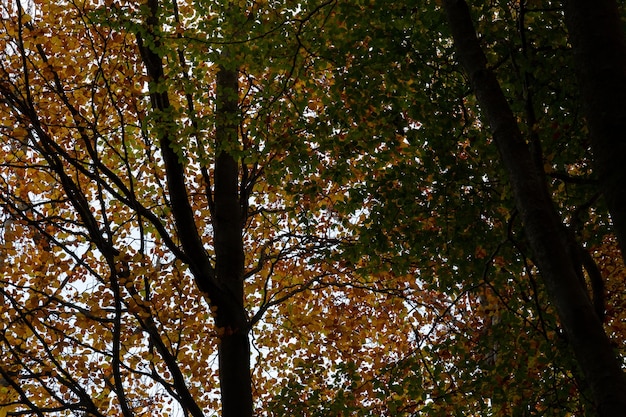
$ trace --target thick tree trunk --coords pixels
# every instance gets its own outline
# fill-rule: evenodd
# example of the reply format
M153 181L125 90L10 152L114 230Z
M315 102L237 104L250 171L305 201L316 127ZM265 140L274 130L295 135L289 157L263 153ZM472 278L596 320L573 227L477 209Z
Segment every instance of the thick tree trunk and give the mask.
M566 22L574 52L579 78L585 113L588 124L596 171L599 175L603 193L609 210L622 252L622 256L626 261L626 193L624 189L626 182L626 42L617 4L614 0L567 0L565 11Z
M620 365L582 283L578 277L564 226L553 204L545 181L534 163L529 149L520 131L514 116L495 76L486 66L486 59L475 32L467 4L461 0L446 0L444 6L454 40L458 59L470 78L471 83L487 122L490 126L503 163L509 175L517 207L521 215L525 230L552 302L556 307L561 324L572 347L601 416L623 416L626 409L626 381Z
M253 410L250 369L250 358L248 334L248 318L243 302L243 286L244 256L242 232L242 212L239 195L239 171L237 161L233 155L239 148L238 135L238 72L233 69L221 67L217 75L216 144L215 184L213 221L216 258L216 276L223 293L218 300L212 300L217 307L216 323L224 332L219 345L219 368L223 413L223 417L243 417L252 416Z

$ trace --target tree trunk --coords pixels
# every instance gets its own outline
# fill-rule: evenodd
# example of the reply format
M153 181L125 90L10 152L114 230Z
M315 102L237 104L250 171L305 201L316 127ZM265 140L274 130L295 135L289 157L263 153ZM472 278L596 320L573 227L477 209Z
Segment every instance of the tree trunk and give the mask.
M592 393L594 402L601 416L623 416L626 409L626 381L620 365L577 272L564 226L552 201L545 181L534 163L529 149L520 131L514 116L495 76L486 66L487 62L476 35L467 4L461 0L446 0L444 6L454 41L458 59L468 75L480 106L490 127L503 164L506 168L526 233L552 302L555 306L562 326Z
M602 188L622 253L622 257L626 260L626 194L623 189L626 182L626 43L617 3L613 0L586 1L582 0L565 0L565 19L570 36L579 77L582 99L587 120L595 164L594 168L599 175Z
M239 120L238 97L238 71L231 66L222 66L217 76L216 91L215 155L214 186L211 211L214 236L215 266L212 265L195 222L195 216L187 190L184 164L173 148L176 132L171 128L177 124L169 118L170 103L167 90L160 92L158 88L150 94L152 106L161 125L160 134L160 148L164 158L170 202L178 236L188 265L198 287L209 300L212 307L216 307L215 322L222 333L218 348L222 417L251 417L253 413L249 342L248 338L249 322L244 305L243 278L244 274L243 223L239 192L239 167L235 155L239 148L238 133ZM142 58L148 74L155 85L165 82L162 58L146 44L139 33L137 39ZM146 32L152 37L151 41L158 47L158 0L148 0L150 13L146 23ZM202 412L192 400L188 410L194 415L202 416ZM228 57L225 52L223 58L228 62Z
M223 333L219 346L219 368L222 403L224 417L243 417L252 416L253 412L250 369L250 356L248 334L249 323L244 304L243 286L244 256L242 232L243 216L239 195L239 171L237 161L233 155L239 148L238 133L238 71L222 66L217 74L216 143L215 183L213 220L216 260L216 276L222 291L220 299L211 301L217 306L216 323Z

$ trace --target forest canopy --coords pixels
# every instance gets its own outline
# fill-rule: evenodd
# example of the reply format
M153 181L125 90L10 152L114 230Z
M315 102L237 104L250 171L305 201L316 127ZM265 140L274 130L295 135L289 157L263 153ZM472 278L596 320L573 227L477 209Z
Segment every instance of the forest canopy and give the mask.
M626 136L626 55L622 3L538 0L465 1L305 0L5 0L0 9L0 416L451 416L622 416L626 407L624 253L626 234Z

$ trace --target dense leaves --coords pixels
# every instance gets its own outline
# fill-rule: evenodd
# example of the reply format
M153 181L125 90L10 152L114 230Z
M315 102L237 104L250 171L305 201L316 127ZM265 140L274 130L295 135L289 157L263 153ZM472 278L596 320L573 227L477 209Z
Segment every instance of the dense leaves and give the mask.
M550 299L486 119L459 64L445 16L439 1L146 1L15 1L0 5L0 213L2 221L0 276L0 412L49 415L218 415L224 406L224 342L237 333L249 339L254 406L258 415L501 415L592 415L595 406ZM623 359L623 264L597 182L561 4L547 1L486 1L470 10L482 47L570 237L595 258L606 287L606 330ZM244 255L240 277L224 279L224 215L220 187L226 177L235 185L231 209Z

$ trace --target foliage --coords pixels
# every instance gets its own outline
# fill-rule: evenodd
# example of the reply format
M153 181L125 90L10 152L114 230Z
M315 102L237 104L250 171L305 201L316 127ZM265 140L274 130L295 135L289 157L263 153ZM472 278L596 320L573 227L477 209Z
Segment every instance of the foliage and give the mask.
M243 220L245 314L250 324L254 404L262 415L533 415L552 416L583 415L588 400L585 387L544 288L495 149L468 84L455 61L450 36L438 1L162 1L155 28L149 26L149 4L126 1L3 2L0 32L0 201L2 220L0 292L1 330L0 401L10 412L50 415L188 415L188 396L206 416L221 412L217 350L229 328L216 326L216 303L199 286L177 222L160 139L167 135L183 169L188 199L207 259L216 262L214 210L216 160L223 151L237 161ZM548 1L485 2L472 9L485 50L549 184L552 198L576 239L593 254L606 280L608 297L606 327L623 357L623 306L619 257L595 179L559 4ZM235 69L239 77L237 142L219 142L216 122L217 73ZM157 83L148 76L136 42L139 37L163 60L164 75ZM163 112L155 111L154 96L166 92L172 105Z

